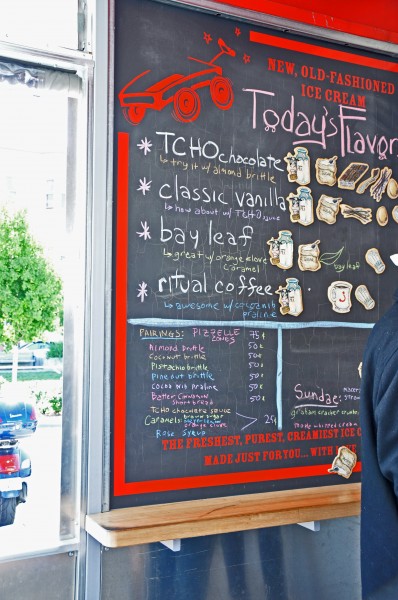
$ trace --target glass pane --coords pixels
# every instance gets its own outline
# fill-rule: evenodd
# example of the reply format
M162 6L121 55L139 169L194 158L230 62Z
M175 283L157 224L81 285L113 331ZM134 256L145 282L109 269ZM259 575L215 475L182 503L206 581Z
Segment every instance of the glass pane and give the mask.
M66 282L71 280L70 255L75 255L76 247L70 245L71 232L68 228L68 206L74 202L73 196L67 198L68 181L67 152L71 134L70 103L66 92L49 93L30 89L25 86L2 83L0 89L0 165L0 262L8 252L1 237L4 220L14 223L9 246L19 252L22 238L15 225L15 219L22 214L33 242L33 248L39 245L47 268L42 285L49 289L58 279L61 285L53 287L48 299L40 307L43 324L53 298L57 297L59 311L52 312L51 323L39 334L33 335L25 325L24 339L18 340L18 364L17 381L12 382L12 353L6 339L9 331L1 321L4 316L0 310L0 557L58 545L60 537L60 520L62 497L62 453L71 448L70 438L64 434L64 414L71 414L71 410L66 408L71 402L78 404L79 394L70 395L71 383L64 369L63 349L67 326L63 319L63 298L70 294ZM24 494L17 496L16 503L7 498L7 491L15 492L17 479L21 475L21 485L27 484L28 492L26 502L18 503ZM21 307L16 305L15 311L26 310L32 321L38 305ZM73 268L74 286L73 293L79 296L79 277ZM11 470L7 475L4 469L6 449ZM31 253L25 269L34 263L35 248ZM11 311L7 325L14 328L15 316ZM10 264L9 278L18 270ZM67 429L76 431L76 423L69 423ZM34 280L37 274L32 268L31 276ZM5 511L10 513L7 521Z
M181 540L181 550L175 553L158 543L122 548L112 548L102 554L102 579L101 600L108 600L133 598L137 600L163 600L167 598L197 600L279 600L361 600L359 553L359 518L348 518L320 521L320 530L315 533L295 524L219 535L206 536Z
M0 9L0 39L7 41L17 42L21 44L41 48L48 48L63 47L71 49L77 49L78 39L78 0L72 0L25 0L1 0Z

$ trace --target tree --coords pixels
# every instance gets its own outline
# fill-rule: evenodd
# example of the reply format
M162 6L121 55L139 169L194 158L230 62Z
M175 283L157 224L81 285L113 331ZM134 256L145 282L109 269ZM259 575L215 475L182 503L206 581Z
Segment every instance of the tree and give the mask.
M57 317L62 309L62 287L61 280L44 256L42 247L37 243L29 232L25 212L18 212L12 217L3 209L0 213L0 341L7 350L14 348L12 381L16 382L18 358L18 343L23 340L29 342L42 336L45 331L50 331L54 329Z

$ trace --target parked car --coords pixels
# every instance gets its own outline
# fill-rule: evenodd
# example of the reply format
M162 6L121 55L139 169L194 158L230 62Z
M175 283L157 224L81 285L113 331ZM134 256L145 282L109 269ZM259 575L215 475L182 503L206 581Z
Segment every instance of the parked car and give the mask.
M50 344L42 341L35 341L23 345L19 348L18 355L18 364L21 365L34 365L32 366L43 364L45 358L48 350L50 348ZM13 361L13 355L12 351L7 352L3 350L0 350L0 365L11 365Z

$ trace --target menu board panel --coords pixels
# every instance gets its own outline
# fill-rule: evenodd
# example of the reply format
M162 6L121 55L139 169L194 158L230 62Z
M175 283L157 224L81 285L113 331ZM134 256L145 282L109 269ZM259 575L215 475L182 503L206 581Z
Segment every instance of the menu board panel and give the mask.
M359 364L370 327L389 306L395 286L390 255L397 252L398 194L396 86L398 66L393 60L165 4L143 0L117 0L115 26L115 253L112 507L359 481L360 437L358 410ZM353 474L339 473L334 461L342 445L355 455Z

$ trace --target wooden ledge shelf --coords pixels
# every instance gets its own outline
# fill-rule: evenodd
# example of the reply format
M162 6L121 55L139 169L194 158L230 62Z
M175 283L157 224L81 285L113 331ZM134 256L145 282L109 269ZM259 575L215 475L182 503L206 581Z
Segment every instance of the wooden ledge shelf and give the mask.
M178 539L217 534L290 524L360 515L360 483L278 492L273 492L146 506L113 510L109 512L87 515L85 526L87 532L105 547L115 548L173 539Z

